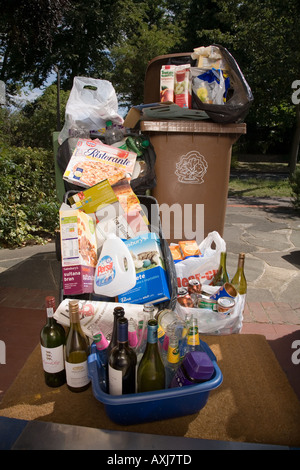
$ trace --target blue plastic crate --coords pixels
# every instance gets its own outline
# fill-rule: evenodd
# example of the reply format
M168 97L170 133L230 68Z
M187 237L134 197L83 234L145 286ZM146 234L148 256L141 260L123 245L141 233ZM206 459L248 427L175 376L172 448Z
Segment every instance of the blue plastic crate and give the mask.
M111 420L118 424L127 425L155 421L183 416L195 413L202 409L206 405L210 391L220 386L223 380L222 372L218 366L216 358L207 344L201 341L202 349L208 354L214 365L214 372L212 378L208 381L196 385L160 390L153 392L136 393L116 396L105 393L100 386L99 373L96 356L89 356L88 369L92 384L93 393L96 399L103 403L107 414Z

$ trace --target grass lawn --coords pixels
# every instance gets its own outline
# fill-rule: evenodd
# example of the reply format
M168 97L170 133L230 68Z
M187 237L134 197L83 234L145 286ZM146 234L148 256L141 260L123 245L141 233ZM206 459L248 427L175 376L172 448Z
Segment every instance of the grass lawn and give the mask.
M289 178L288 168L287 164L261 163L251 163L235 162L232 172L234 176L230 176L228 196L251 197L291 197L293 196L290 185ZM276 173L276 177L271 175Z

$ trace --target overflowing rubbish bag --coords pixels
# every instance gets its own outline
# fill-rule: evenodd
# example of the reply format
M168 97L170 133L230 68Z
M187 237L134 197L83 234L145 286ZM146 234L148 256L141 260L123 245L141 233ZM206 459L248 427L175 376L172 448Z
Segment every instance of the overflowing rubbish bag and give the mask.
M205 111L207 114L213 121L221 123L229 123L242 122L248 113L254 98L251 89L246 80L236 61L229 51L224 47L220 45L215 46L210 46L210 50L218 47L219 54L217 59L213 57L212 60L217 60L219 61L218 65L224 67L224 72L226 72L226 76L230 81L229 88L223 90L226 92L226 100L222 103L215 102L213 103L206 102L206 99L201 99L201 95L197 94L194 90L192 92L193 108ZM197 55L197 49L192 56L193 58L200 57L200 61L202 56ZM209 60L209 52L207 52L208 55L203 56ZM220 68L220 75L223 75ZM202 49L209 49L207 48L199 48Z
M63 128L60 133L58 139L60 145L69 137L72 130L86 132L103 128L107 120L110 119L117 123L122 124L124 119L118 113L118 102L114 87L109 81L87 77L75 77L69 98L67 102L65 113L65 122Z

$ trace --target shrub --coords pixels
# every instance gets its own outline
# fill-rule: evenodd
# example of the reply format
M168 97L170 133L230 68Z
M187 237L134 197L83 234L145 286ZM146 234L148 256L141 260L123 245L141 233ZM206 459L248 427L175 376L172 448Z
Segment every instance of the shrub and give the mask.
M300 168L297 168L290 178L291 187L293 194L293 203L294 207L298 210L300 210Z
M23 245L31 241L41 243L46 236L53 235L58 224L58 214L59 204L56 197L55 186L55 172L52 152L38 148L9 147L1 142L0 150L0 247L14 247Z

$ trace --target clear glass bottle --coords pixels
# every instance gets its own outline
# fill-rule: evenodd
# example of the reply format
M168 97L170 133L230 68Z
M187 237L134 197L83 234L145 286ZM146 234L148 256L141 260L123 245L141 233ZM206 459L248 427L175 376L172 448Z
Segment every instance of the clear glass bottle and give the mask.
M137 391L140 392L152 391L166 388L165 387L165 369L160 354L158 346L157 329L158 331L158 323L156 319L151 319L148 321L147 334L147 345L144 354L138 367L137 376Z
M200 351L201 349L197 319L193 317L190 320L187 335L186 353L198 350Z
M236 272L231 281L231 283L235 288L240 295L243 295L247 293L247 283L244 271L245 253L240 253L238 259L238 264Z
M167 354L165 370L165 388L169 388L172 380L175 374L180 363L179 344L177 336L173 335L169 338L169 341L168 350Z
M55 312L55 298L52 296L47 296L45 302L47 317L47 321L40 333L40 341L45 383L50 387L58 387L62 385L66 382L64 359L65 331L63 326L57 323L53 316Z
M68 388L73 392L81 392L87 389L90 384L90 380L88 376L88 371L87 360L89 353L89 342L86 336L83 332L80 324L78 300L70 300L69 303L70 327L66 341L65 356L66 377Z
M109 385L109 393L113 395L117 395L135 393L136 387L136 366L137 362L136 355L133 349L128 346L128 321L126 317L122 317L118 319L118 330L117 345L113 348L109 357L108 373Z
M226 262L227 254L226 252L221 252L220 257L220 261L218 270L213 279L211 283L211 285L216 286L221 286L227 282L229 282L229 278L226 266Z

